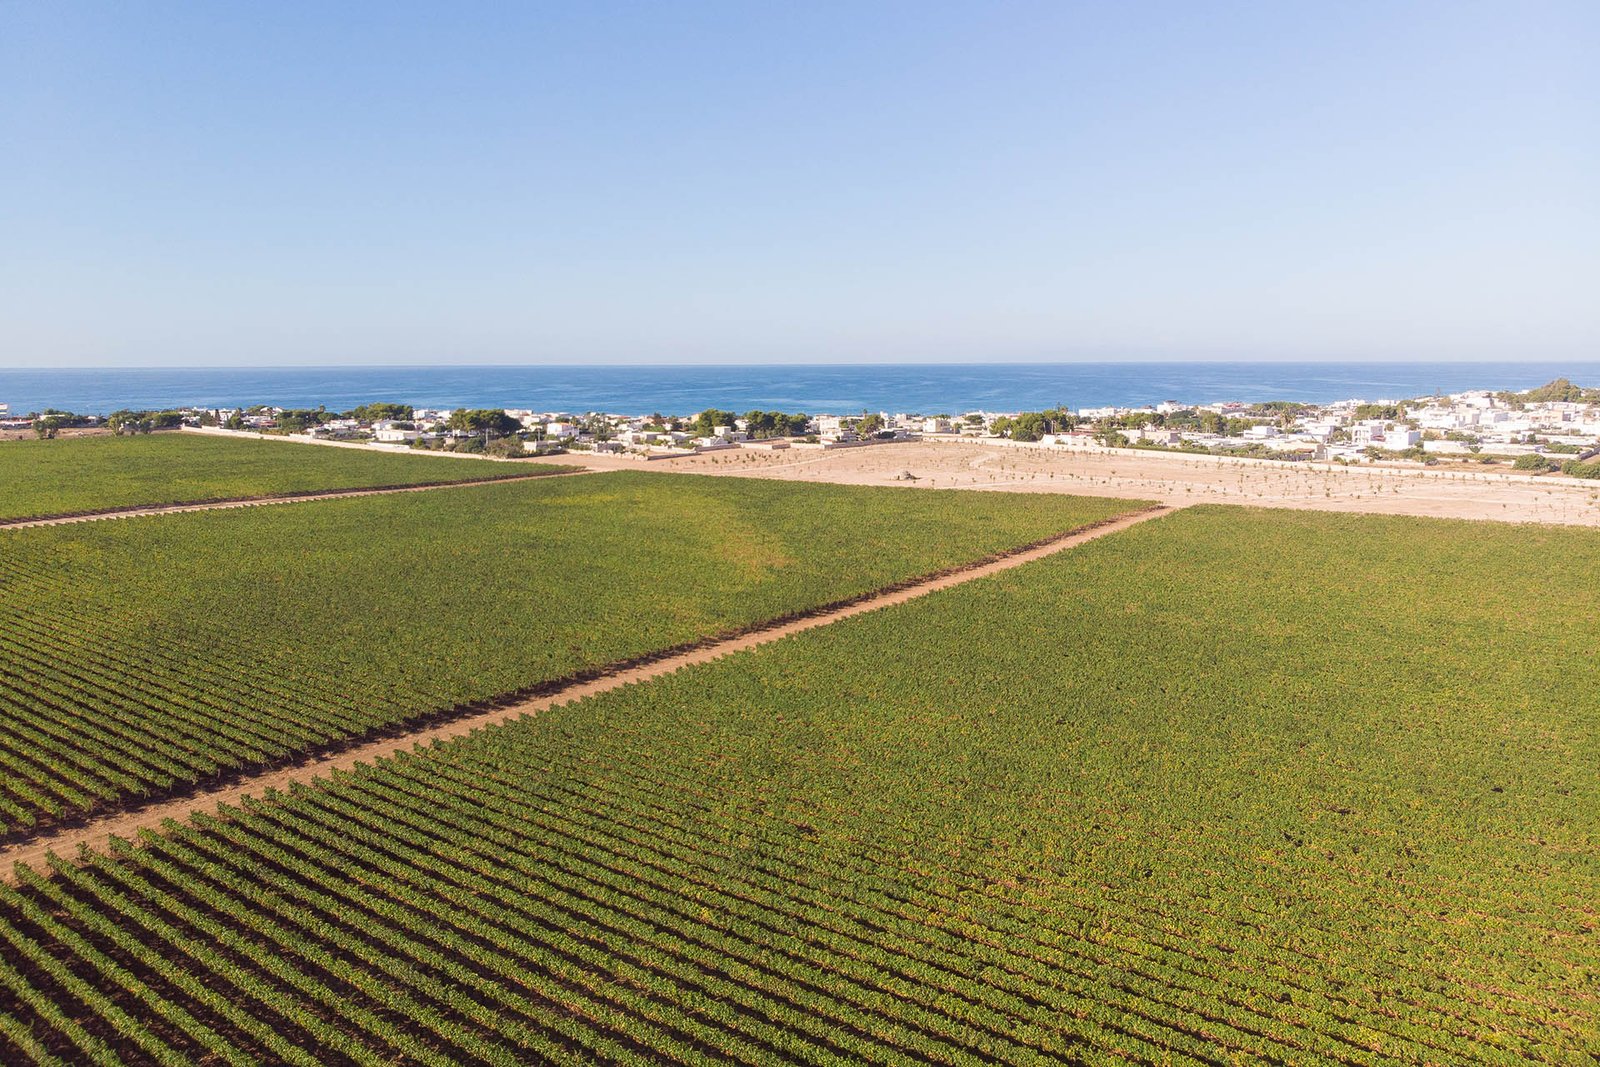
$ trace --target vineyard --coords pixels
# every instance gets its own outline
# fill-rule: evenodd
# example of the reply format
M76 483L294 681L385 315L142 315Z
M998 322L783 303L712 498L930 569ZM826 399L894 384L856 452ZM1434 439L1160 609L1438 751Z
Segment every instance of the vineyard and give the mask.
M611 664L853 596L1058 533L1130 509L1128 502L1054 496L1002 497L628 473L488 485L452 492L354 498L283 508L198 513L0 533L0 596L8 616L0 635L0 832L14 835L395 728Z
M1219 508L1192 508L1036 564L223 813L0 892L0 1061L373 1063L690 1062L1590 1063L1600 1040L1595 900L1600 899L1600 666L1593 655L1600 539L1595 532Z
M129 437L111 436L0 442L0 522L31 517L64 515L131 507L285 495L315 491L483 480L562 470L552 465L492 463L173 433Z

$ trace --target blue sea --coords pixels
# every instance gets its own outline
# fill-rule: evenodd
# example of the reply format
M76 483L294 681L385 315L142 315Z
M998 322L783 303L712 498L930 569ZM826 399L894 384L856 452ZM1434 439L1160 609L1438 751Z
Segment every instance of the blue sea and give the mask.
M503 407L543 411L686 414L713 407L743 412L754 408L814 414L878 410L928 414L1157 403L1166 399L1200 404L1227 400L1325 402L1345 399L1388 400L1478 388L1522 390L1563 376L1585 385L1600 385L1600 362L1443 362L1338 363L1198 362L1075 362L1071 363L686 366L533 366L0 370L0 399L18 414L50 408L88 414L133 409L264 404L345 410L370 401L393 401L434 408Z

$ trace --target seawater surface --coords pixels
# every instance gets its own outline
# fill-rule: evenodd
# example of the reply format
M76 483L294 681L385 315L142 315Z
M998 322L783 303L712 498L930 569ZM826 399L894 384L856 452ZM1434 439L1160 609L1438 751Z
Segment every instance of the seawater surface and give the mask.
M1522 390L1564 376L1585 385L1600 385L1600 363L1554 362L1457 363L1439 362L1073 362L1069 363L684 366L449 366L0 370L0 398L17 414L48 408L101 415L120 408L156 409L194 405L217 407L260 404L345 410L369 401L394 401L429 407L506 407L548 411L688 414L707 408L848 414L868 410L925 414L1135 405L1171 400L1188 403L1281 400L1321 403L1344 399L1386 400L1478 388Z

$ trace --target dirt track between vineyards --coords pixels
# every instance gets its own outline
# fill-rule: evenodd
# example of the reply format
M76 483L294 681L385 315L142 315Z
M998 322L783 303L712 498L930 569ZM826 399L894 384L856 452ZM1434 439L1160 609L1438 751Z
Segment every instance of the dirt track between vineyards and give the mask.
M288 767L270 770L168 800L92 818L79 825L64 827L0 850L0 880L15 883L17 863L47 874L46 859L51 853L70 860L82 849L101 850L115 837L134 839L141 831L156 830L171 819L181 821L194 814L214 812L219 805L236 805L248 797L309 783L323 776L466 735L489 727L771 643L797 633L821 627L1030 563L1175 511L1175 507L1156 505L1085 526L1034 544L809 613L765 625L562 687L547 694L351 747Z
M304 492L271 496L228 498L216 500L119 508L65 515L0 520L0 530L21 529L117 519L163 515L202 511L278 505L302 502L429 491L569 476L597 472L575 467L564 470L489 479Z

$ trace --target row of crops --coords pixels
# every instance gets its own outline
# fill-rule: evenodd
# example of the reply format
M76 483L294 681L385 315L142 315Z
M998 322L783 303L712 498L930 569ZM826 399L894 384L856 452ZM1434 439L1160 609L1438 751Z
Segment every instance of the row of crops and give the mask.
M1600 672L1587 646L1600 603L1587 575L1600 561L1597 533L1198 507L1014 571L236 809L0 892L0 1062L705 1062L1584 1063L1600 1042L1594 900L1600 899Z
M170 432L136 437L109 436L0 442L0 522L31 517L64 515L142 506L262 497L321 491L497 479L564 470L551 465L507 464L314 446L274 441L244 440Z
M625 659L855 595L1057 533L1128 509L1126 502L1064 497L994 497L619 472L574 479L522 481L453 491L327 501L296 507L191 514L0 533L0 598L8 614L0 635L0 832L19 833L328 746Z

